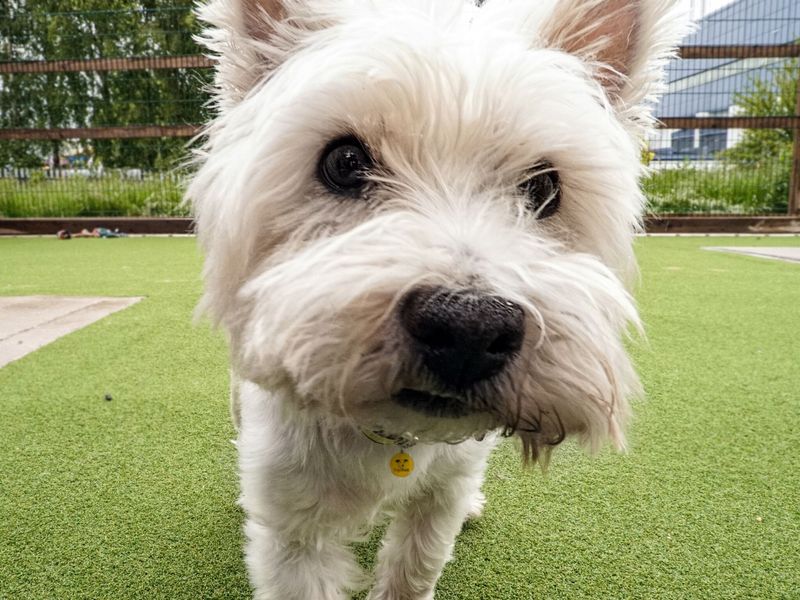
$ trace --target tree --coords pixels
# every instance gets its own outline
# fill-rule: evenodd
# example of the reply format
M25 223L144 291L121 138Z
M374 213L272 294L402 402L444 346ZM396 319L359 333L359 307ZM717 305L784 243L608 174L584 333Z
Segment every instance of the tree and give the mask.
M199 123L206 120L205 105L207 99L204 88L209 82L211 73L181 69L145 71L119 71L106 73L101 87L102 102L98 104L95 122L101 124L176 124ZM136 28L137 36L129 40L122 56L156 56L197 54L198 48L191 35L199 29L190 5L175 6L170 3L174 0L143 0L137 17ZM127 166L169 168L185 155L186 140L173 138L157 140L145 139L98 140L95 144L98 156L109 166ZM117 36L111 36L109 43L113 44Z
M772 80L756 79L751 82L751 89L735 96L734 102L741 108L743 116L794 116L796 110L798 78L800 74L798 60L786 60L776 71ZM791 161L793 142L793 129L749 129L744 132L742 139L733 147L720 153L721 157L743 166L756 166L777 160L788 165Z
M84 73L48 73L35 75L13 74L3 77L0 81L0 127L31 127L35 128L66 127L71 123L84 122L89 105L90 82ZM58 1L10 0L0 20L3 24L0 46L0 59L5 61L71 58L85 55L86 36L72 35L73 18L68 14L48 13L48 9L57 10ZM27 143L7 142L0 149L0 164L9 163L27 167L33 162L41 163L41 158L48 150L57 155L60 148L60 141Z
M57 60L195 54L199 51L191 38L198 28L190 3L175 6L172 0L6 0L0 10L0 61ZM165 70L0 75L0 128L66 128L80 126L195 123L203 121L206 96L203 87L211 74L181 69ZM185 139L137 140L89 140L88 148L107 166L158 168L170 166L185 154ZM59 155L61 142L26 142L0 142L0 165L39 166L48 154Z

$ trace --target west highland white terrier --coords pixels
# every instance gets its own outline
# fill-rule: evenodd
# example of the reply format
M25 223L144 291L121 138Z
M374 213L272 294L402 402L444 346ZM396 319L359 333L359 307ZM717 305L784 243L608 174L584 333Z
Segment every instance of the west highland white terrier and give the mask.
M204 309L228 334L232 358L234 419L237 426L247 565L256 599L335 600L370 585L347 545L385 514L390 517L369 596L370 600L429 600L466 517L479 515L484 501L481 487L488 456L502 436L518 435L525 461L547 461L550 449L572 434L593 451L607 440L622 449L630 399L641 387L622 342L639 318L626 286L636 271L631 243L643 209L641 152L665 62L684 29L672 0L406 0L214 0L200 10L209 26L201 39L218 61L215 85L217 116L210 126L189 191L206 257Z

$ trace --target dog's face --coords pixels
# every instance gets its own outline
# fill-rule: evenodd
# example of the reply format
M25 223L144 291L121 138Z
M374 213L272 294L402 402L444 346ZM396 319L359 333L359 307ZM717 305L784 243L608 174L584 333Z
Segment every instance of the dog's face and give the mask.
M628 398L639 385L622 343L627 329L638 317L623 281L634 269L631 242L643 204L638 185L640 142L664 54L677 33L667 22L665 2L568 0L557 3L490 0L479 8L466 0L410 1L216 0L203 15L214 24L205 42L221 55L217 81L220 111L190 190L206 255L206 307L228 330L236 370L266 388L280 388L303 409L348 420L360 427L429 440L458 440L499 426L520 434L530 455L574 432L595 447L606 436L622 446Z

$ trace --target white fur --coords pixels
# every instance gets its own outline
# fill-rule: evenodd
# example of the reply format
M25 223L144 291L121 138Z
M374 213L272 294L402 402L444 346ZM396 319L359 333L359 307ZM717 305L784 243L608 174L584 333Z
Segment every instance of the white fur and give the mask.
M628 326L639 321L625 284L635 272L631 242L642 212L640 137L649 125L649 105L658 89L661 65L681 31L668 0L642 0L636 3L635 31L616 39L594 36L582 16L603 11L599 0L565 0L555 13L553 1L490 0L479 8L464 0L349 0L213 0L201 13L211 25L202 39L221 61L215 86L219 115L212 124L189 192L206 256L204 309L229 333L235 379L243 508L247 514L247 563L256 599L336 600L368 583L346 546L386 511L393 516L379 558L371 600L429 599L465 516L480 513L483 470L500 428L521 435L526 458L543 457L564 434L575 434L594 451L607 439L622 449L629 399L640 387L623 345ZM421 284L474 289L511 299L526 312L526 338L520 354L504 372L470 392L492 408L463 418L433 418L399 406L390 397L404 386L438 393L438 382L419 367L401 331L396 308L404 293ZM343 134L356 134L368 146L378 166L364 199L334 197L316 178L316 163L325 144ZM545 159L558 170L564 191L560 212L546 220L536 220L516 190L534 165ZM368 441L362 429L415 436L420 442L410 450L417 467L407 480L391 475L387 461L398 449ZM600 61L605 43L631 44L622 84L613 90L604 83ZM573 21L587 41L586 52L547 37L555 19L568 19L554 28L567 40Z

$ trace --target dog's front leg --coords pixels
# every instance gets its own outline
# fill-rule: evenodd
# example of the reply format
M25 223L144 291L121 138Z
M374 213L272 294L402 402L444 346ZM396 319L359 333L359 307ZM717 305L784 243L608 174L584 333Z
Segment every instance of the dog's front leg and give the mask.
M369 596L369 600L432 600L436 583L446 562L450 560L455 540L466 518L479 515L483 505L483 495L480 489L485 469L484 457L470 453L475 460L468 461L469 472L455 475L451 472L437 473L428 485L423 485L419 494L411 499L398 510L386 533L378 557L375 586ZM477 454L488 453L488 449L481 449Z
M303 540L287 538L284 533L263 525L251 518L245 522L245 533L248 539L246 550L246 561L256 600L345 600L351 597L345 590L359 587L353 583L362 576L350 552L345 545L334 539L321 537Z
M355 484L341 486L338 482L347 475L337 470L341 464L349 464L319 447L321 435L313 420L285 419L286 406L278 395L271 395L250 382L242 381L238 387L237 402L241 425L237 447L239 452L241 495L240 503L246 514L244 529L246 539L245 560L256 600L344 600L350 597L348 592L365 586L365 578L346 542L362 515L353 499Z

